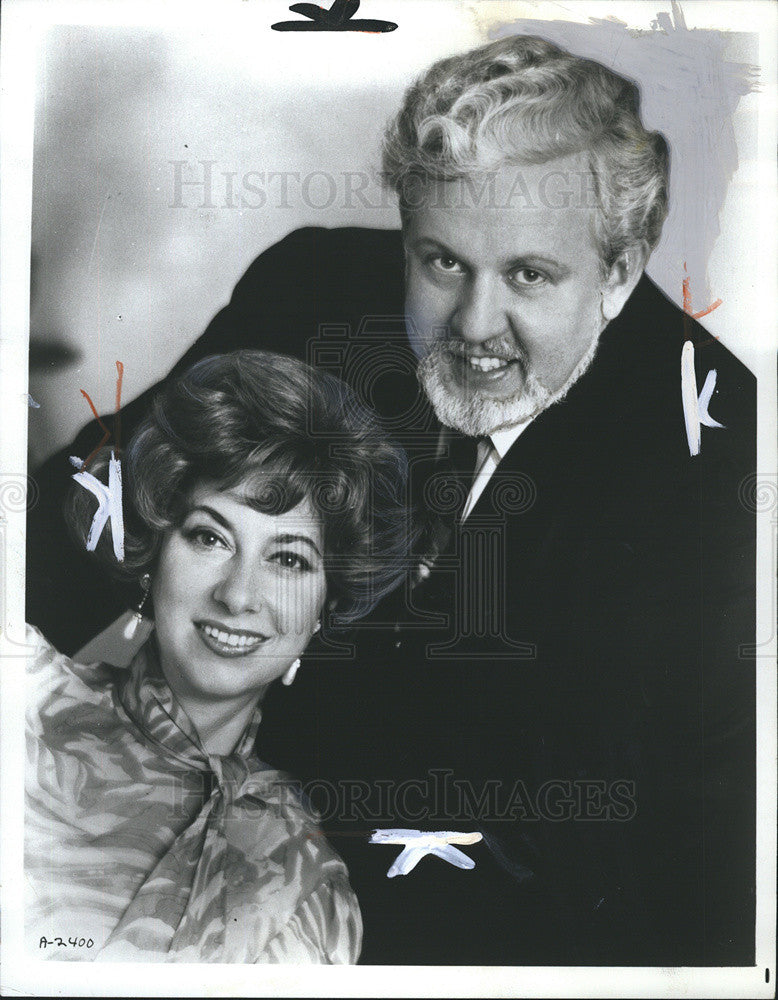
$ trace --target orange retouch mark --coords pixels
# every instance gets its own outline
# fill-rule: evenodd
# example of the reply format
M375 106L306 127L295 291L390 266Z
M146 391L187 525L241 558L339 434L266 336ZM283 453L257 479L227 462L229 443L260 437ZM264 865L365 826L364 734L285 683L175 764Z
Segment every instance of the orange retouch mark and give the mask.
M687 273L683 280L682 286L683 290L683 311L694 319L698 320L709 314L722 304L722 300L719 298L706 308L697 312L692 312L692 300L690 286L690 278ZM686 261L684 263L684 272L687 271Z
M96 447L83 462L79 471L84 471L95 456L105 444L111 436L111 432L105 427L89 395L85 390L81 389L81 393L87 401L97 421L104 433L102 438ZM121 391L124 368L122 362L116 361L116 365L118 373L116 391L116 448L119 449L120 433L120 419Z

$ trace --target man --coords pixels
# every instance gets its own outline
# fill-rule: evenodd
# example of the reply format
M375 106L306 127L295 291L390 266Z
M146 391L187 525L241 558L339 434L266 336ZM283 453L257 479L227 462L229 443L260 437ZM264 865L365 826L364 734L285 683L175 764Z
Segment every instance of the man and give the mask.
M333 363L382 413L410 453L424 528L406 589L380 606L355 636L353 660L324 647L321 666L301 671L293 689L268 694L259 753L302 777L350 871L365 916L365 961L428 964L749 964L753 962L754 818L754 678L747 648L754 640L754 525L737 492L755 465L754 379L732 356L664 298L642 273L667 211L667 150L663 138L642 128L637 87L597 64L574 57L539 39L518 37L440 62L411 89L387 138L384 175L399 193L403 235L362 230L296 232L256 260L183 365L203 354L251 344ZM386 879L393 853L367 839L372 827L448 832L476 864L467 872L433 854L405 875ZM76 621L54 621L56 590L36 617L52 639L78 645ZM396 338L398 316L404 316L424 392L440 424L431 417L414 384L412 355ZM92 631L117 611L104 595L94 595ZM50 564L32 572L33 586L58 586ZM715 377L709 412L696 395ZM128 406L123 434L147 400Z

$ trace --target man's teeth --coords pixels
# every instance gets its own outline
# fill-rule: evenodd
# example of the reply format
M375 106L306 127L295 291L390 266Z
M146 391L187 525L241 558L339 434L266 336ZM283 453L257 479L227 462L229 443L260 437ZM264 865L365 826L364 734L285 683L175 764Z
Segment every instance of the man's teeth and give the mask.
M509 364L508 360L496 357L482 357L470 356L468 360L471 366L476 369L483 371L490 371L503 368Z
M245 647L255 645L262 641L260 637L256 636L239 635L223 631L209 625L203 625L202 628L205 633L212 638L222 644L234 647Z

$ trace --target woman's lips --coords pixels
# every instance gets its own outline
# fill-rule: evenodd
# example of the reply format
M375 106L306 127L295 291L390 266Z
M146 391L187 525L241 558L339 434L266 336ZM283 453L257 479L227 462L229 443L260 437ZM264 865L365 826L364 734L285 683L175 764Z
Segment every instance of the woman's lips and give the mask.
M212 622L203 621L194 623L200 638L208 648L222 656L239 656L246 655L254 651L267 641L268 637L260 633L230 629Z

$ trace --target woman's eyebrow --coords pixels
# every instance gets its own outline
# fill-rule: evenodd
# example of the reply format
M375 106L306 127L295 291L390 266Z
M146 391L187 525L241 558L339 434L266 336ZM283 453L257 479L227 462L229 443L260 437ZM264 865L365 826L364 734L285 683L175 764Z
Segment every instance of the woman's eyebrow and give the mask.
M322 558L320 550L309 536L302 534L281 534L274 537L273 542L277 544L290 544L296 542L301 542L306 544L315 551L318 556Z
M187 513L187 517L193 513L200 511L207 514L223 527L228 530L232 530L232 525L225 517L212 507L203 504L192 507Z

